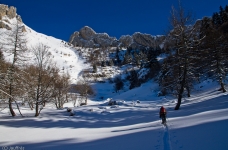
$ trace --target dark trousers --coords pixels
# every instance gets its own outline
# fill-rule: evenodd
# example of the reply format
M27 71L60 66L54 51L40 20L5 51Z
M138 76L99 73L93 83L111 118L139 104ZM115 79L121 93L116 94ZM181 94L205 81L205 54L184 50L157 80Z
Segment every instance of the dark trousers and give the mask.
M160 117L161 119L162 117L162 124L166 123L166 115L165 114L161 114Z

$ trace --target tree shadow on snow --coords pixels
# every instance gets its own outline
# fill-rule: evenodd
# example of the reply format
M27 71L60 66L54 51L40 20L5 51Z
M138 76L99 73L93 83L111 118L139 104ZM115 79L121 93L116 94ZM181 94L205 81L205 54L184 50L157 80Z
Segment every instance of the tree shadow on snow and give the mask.
M156 142L157 138L155 135L154 137L155 131L151 130L153 131L146 131L134 133L112 137L101 139L91 141L81 142L77 139L70 138L68 139L49 141L37 143L18 143L15 145L9 145L12 146L21 146L25 148L23 149L36 150L42 150L46 149L51 150L61 150L65 149L86 150L115 150L138 150L143 148L143 150L149 150L154 149Z
M38 128L57 128L55 127L62 128L92 128L113 127L124 126L141 123L146 123L154 121L155 121L159 120L158 113L151 113L151 111L144 111L140 110L136 111L135 110L133 111L127 111L111 113L104 114L100 113L99 114L90 112L77 112L75 116L64 116L60 114L58 115L55 113L56 116L48 118L49 117L43 117L37 118L33 117L15 118L11 117L0 121L0 125L5 126L14 127L21 128L19 127Z

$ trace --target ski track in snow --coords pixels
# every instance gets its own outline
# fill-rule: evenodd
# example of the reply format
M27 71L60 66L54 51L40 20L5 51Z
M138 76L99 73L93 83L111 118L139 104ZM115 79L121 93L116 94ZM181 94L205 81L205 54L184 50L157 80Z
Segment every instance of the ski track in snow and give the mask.
M167 125L165 126L164 127L164 133L163 138L164 150L171 150L171 145L169 131L168 125Z
M165 128L163 139L164 146L164 150L173 150L180 149L180 150L184 147L183 146L180 142L179 144L179 140L176 134L176 131L172 129L173 124L167 117L167 120L168 122L166 127Z

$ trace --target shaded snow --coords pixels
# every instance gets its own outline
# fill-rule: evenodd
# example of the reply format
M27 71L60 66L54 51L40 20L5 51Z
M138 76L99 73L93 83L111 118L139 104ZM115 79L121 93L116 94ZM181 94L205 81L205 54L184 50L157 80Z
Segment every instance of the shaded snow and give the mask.
M26 149L75 149L86 150L90 149L97 150L103 149L116 150L116 149L123 150L129 149L134 150L142 149L147 150L155 149L176 150L180 149L185 150L205 150L228 149L228 144L227 142L228 136L226 128L228 125L228 95L217 91L215 86L211 83L204 84L205 90L202 87L201 91L195 91L191 98L185 98L180 110L176 111L173 109L175 105L175 98L171 97L166 97L160 98L156 96L157 91L149 88L156 89L156 85L151 81L140 87L118 95L111 97L116 100L123 100L123 103L119 103L119 107L108 106L106 99L97 101L93 100L89 100L89 105L81 107L74 107L75 116L70 116L66 109L61 110L57 110L51 105L43 110L39 118L29 117L30 112L29 108L23 108L23 112L27 114L28 117L22 118L18 116L14 118L10 117L5 113L1 113L1 119L0 123L1 127L0 134L1 134L0 141L0 146L22 146ZM168 113L168 119L167 127L162 126L158 114L161 104L166 106ZM73 107L70 101L64 107ZM140 103L133 103L132 100L140 100ZM105 89L107 85L101 84L101 88ZM134 92L136 98L131 98ZM106 93L108 91L103 91L102 95Z

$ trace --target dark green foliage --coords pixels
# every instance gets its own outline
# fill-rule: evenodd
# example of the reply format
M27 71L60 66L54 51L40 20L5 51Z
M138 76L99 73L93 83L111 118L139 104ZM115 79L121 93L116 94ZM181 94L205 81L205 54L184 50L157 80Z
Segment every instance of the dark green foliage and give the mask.
M146 68L150 69L148 73L146 75L145 73L145 78L143 80L139 79L143 82L148 81L146 80L152 78L156 76L160 70L160 65L157 59L158 55L161 54L161 50L160 48L153 50L155 49L151 48L145 49L147 48L140 50L139 54L140 58L140 65L141 67L139 68Z
M228 13L228 5L226 5L225 8L225 12Z
M228 21L228 6L225 7L225 10L221 5L220 7L220 11L213 14L212 17L212 21L213 25L217 28L220 27L220 26Z
M106 67L106 61L102 61L101 64L102 67Z
M116 92L116 93L123 88L124 84L120 76L116 76L118 77L115 77L114 81L115 85L114 83L114 88Z
M201 48L201 54L203 54L204 58L204 63L203 61L204 66L203 71L208 74L208 77L217 80L221 86L220 90L221 89L224 93L226 91L223 83L228 73L228 50L227 52L228 44L228 35L227 37L228 29L227 30L228 26L227 16L228 16L224 9L220 6L220 12L218 13L214 13L212 20L208 19L209 18L204 18L203 23L203 25L201 29L205 37L202 44L201 45L200 50Z
M132 58L130 53L127 51L126 51L123 62L122 63L123 65L128 64L132 62Z
M139 80L137 71L133 70L131 72L130 70L128 77L126 78L130 81L130 85L129 89L132 89L136 87L139 87L141 84L140 80Z
M119 66L121 62L120 58L119 57L119 53L120 51L118 47L116 49L116 53L115 58L116 62L115 62L117 66Z

